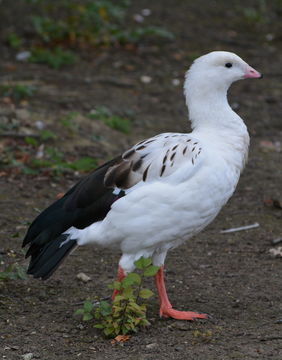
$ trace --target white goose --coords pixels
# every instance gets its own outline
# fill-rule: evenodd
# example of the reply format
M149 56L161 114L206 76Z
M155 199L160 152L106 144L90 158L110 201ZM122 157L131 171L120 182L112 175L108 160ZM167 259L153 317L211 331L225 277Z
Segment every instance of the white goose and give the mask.
M246 78L259 78L263 76L232 52L215 51L196 59L187 73L184 86L185 94L193 129L192 133L164 133L140 142L120 156L101 166L78 183L61 198L45 210L32 222L22 245L31 244L26 255L31 257L28 273L37 278L47 279L55 270L67 254L77 246L91 244L113 248L123 252L119 264L118 278L122 279L126 273L134 270L134 262L142 256L152 257L154 265L161 266L155 278L160 302L160 316L189 320L196 318L206 318L205 314L173 310L167 296L164 281L164 263L168 250L176 247L206 227L215 217L234 191L247 158L249 142L249 136L244 122L230 107L227 100L227 90L234 81Z

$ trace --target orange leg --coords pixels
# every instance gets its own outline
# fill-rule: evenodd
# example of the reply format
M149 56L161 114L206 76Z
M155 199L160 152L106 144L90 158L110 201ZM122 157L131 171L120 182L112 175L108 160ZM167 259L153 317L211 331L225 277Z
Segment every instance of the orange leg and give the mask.
M118 269L117 277L117 281L122 281L124 279L125 275L124 270L123 271L122 267L119 266ZM112 299L113 301L115 297L118 293L118 290L115 289L112 294Z
M165 286L164 277L164 268L162 265L159 270L155 276L155 280L160 302L160 316L166 317L170 317L175 319L184 320L193 320L197 318L204 319L208 317L207 315L189 311L182 311L174 310L168 298Z

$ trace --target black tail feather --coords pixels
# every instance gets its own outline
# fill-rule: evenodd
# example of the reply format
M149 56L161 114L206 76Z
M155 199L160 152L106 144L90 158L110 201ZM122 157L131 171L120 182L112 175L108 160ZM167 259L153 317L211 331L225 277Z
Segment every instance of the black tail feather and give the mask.
M58 237L45 245L44 247L33 248L33 251L31 255L31 259L29 267L27 273L32 275L36 278L41 278L44 280L48 279L58 267L64 259L74 248L77 244L77 240L67 240L68 234L63 234Z
M98 221L103 220L111 208L111 205L119 198L125 195L123 190L117 195L113 193L113 188L105 186L104 181L105 176L109 168L121 162L122 158L120 156L99 167L86 177L82 179L67 192L63 197L52 204L40 214L36 218L31 224L23 241L23 246L30 245L25 257L31 257L28 273L33 275L36 278L46 279L50 277L70 251L77 245L77 240L68 240L65 233L71 228L83 229Z

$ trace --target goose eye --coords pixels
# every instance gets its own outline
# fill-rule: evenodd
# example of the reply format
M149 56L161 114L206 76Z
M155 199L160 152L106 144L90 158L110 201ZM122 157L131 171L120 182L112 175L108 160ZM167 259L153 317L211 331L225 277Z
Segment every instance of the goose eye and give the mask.
M231 68L232 67L232 63L229 63L229 62L225 64L226 69L227 68Z

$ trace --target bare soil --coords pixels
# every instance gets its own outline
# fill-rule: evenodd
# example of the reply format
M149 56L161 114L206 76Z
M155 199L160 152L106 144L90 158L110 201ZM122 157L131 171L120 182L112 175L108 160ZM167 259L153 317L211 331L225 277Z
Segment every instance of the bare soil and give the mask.
M188 322L159 319L157 298L150 300L148 315L151 326L135 335L127 343L113 345L88 323L83 323L72 315L85 298L98 299L111 295L106 285L114 279L119 255L106 250L82 248L73 253L49 281L43 282L33 279L8 281L0 285L0 358L5 359L22 359L22 355L32 353L34 359L50 360L73 359L111 359L144 360L167 359L220 360L235 359L282 360L282 260L272 256L269 249L279 247L271 241L282 236L282 209L272 205L270 199L282 200L281 118L282 72L281 1L264 2L265 8L258 7L258 2L249 0L241 1L158 1L138 0L130 10L132 15L144 8L152 9L152 15L145 20L149 24L160 25L175 33L175 41L145 41L136 49L119 48L94 50L81 55L82 59L77 65L66 67L58 71L39 65L16 62L14 53L2 44L0 64L1 74L0 82L11 81L36 84L39 90L25 105L0 104L0 111L3 116L15 116L22 124L22 130L33 130L35 121L42 121L59 136L54 145L71 156L92 156L102 162L124 150L136 141L163 131L189 131L182 89L184 73L191 63L193 57L215 49L235 52L266 76L260 81L246 81L235 84L230 91L230 102L245 121L251 134L251 145L249 161L235 194L213 224L195 238L169 254L166 265L167 285L171 300L176 308L204 312L211 315L211 320ZM23 175L19 173L3 174L0 178L0 248L2 265L16 261L23 265L27 264L21 249L21 241L26 229L25 223L32 220L38 211L52 202L58 193L66 191L81 175L72 173L59 177ZM106 105L115 112L126 113L130 110L134 114L133 131L127 136L84 116L98 105ZM74 111L79 113L75 134L68 134L58 124L61 116ZM256 223L260 227L246 231L222 234L219 230ZM251 20L242 12L244 8L260 9L262 20ZM93 279L85 284L75 278L81 270ZM152 82L146 85L139 80L142 75L151 76ZM172 79L180 79L180 86L173 86ZM13 6L4 9L12 17Z

